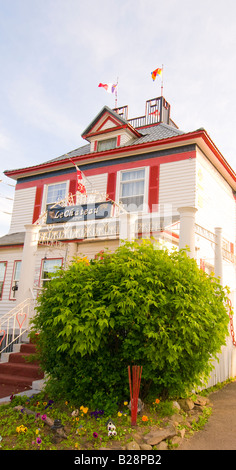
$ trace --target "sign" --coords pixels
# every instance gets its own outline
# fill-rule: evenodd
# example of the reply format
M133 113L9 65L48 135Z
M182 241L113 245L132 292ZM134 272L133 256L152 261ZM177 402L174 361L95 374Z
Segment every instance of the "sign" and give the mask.
M46 224L50 224L61 223L82 221L102 219L106 218L111 216L112 201L108 201L104 202L99 202L91 204L78 205L62 207L58 205L53 204L48 206Z

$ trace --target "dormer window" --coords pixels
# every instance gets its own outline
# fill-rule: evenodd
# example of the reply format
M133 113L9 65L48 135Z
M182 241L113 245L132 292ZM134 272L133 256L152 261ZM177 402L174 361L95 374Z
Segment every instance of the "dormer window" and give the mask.
M117 140L116 136L115 138L106 139L98 141L97 146L97 151L103 151L110 150L116 148Z

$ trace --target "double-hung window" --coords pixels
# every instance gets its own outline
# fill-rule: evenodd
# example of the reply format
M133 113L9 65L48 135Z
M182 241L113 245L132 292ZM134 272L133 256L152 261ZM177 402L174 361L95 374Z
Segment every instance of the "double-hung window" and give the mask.
M18 285L20 277L21 261L15 261L14 264L12 281L11 288L10 296L10 300L15 300L16 298L16 293L18 289Z
M59 259L44 259L42 260L41 279L41 285L44 286L46 282L48 282L50 278L50 274L55 272L56 270L62 266L63 260L62 258L57 258Z
M62 182L64 183L51 184L47 186L46 206L46 210L48 207L48 205L58 202L59 202L65 198L67 194L67 182Z
M123 205L126 210L130 212L140 211L144 211L145 197L145 167L140 169L134 169L126 171L121 171L120 174L119 202Z
M0 300L2 299L3 289L5 278L6 272L7 262L0 262Z

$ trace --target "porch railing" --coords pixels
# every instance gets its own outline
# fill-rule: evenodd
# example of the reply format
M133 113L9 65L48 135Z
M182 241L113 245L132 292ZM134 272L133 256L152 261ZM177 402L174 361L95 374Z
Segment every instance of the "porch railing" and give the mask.
M17 305L11 310L0 318L0 354L4 352L11 352L14 344L21 343L24 335L29 331L30 325L30 320L33 316L36 300L32 298L28 298Z

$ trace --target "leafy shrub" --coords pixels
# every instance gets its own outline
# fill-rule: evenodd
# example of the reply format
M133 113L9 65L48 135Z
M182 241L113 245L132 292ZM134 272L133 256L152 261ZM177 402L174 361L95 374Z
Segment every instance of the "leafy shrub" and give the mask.
M128 242L117 249L115 253L100 253L95 260L76 259L66 271L59 270L58 275L48 282L39 299L38 311L33 321L34 329L40 332L38 341L40 360L43 368L50 376L49 383L56 393L70 399L80 400L88 406L104 407L104 403L115 404L129 397L127 366L134 364L142 365L141 397L154 392L165 397L182 395L200 383L203 377L207 377L212 367L210 362L220 350L228 333L228 315L225 307L226 293L216 278L209 276L198 268L196 261L188 257L185 250L169 252L165 249L158 249L152 240L139 242Z

